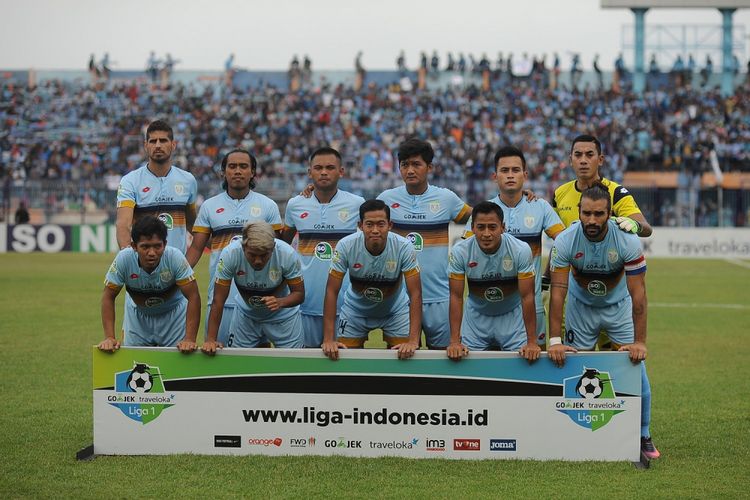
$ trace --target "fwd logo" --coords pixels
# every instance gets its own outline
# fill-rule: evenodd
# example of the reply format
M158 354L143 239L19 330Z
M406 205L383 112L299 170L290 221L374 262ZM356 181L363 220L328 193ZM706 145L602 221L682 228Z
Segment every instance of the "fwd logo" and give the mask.
M316 440L314 437L306 438L294 438L290 439L290 447L299 448L314 447Z
M517 447L516 440L514 439L490 439L490 451L516 451Z
M438 452L445 451L446 444L445 440L441 439L426 439L426 451Z
M479 451L481 448L481 443L480 439L453 439L453 447L454 451Z

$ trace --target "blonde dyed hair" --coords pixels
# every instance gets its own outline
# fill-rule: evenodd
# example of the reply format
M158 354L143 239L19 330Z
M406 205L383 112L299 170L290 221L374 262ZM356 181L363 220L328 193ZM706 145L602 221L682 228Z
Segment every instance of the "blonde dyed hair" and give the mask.
M243 247L266 253L273 250L275 243L275 233L272 226L268 223L263 221L251 222L245 225L242 232L242 243Z

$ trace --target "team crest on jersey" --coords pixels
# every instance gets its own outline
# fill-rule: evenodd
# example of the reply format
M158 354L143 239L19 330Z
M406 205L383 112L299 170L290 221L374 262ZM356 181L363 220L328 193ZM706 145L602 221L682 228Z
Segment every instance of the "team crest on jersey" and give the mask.
M173 276L171 271L168 269L164 269L160 274L160 280L164 282L168 282L172 280Z
M535 218L532 216L526 216L524 219L524 223L527 228L533 228L535 223Z
M218 263L217 266L217 272L221 272L224 270L225 266L223 261L224 260L220 258Z
M604 297L607 293L607 289L606 284L599 280L593 280L588 283L587 289L589 293L593 295L599 297Z
M270 269L268 274L270 280L275 282L280 280L281 274L279 270L275 268L271 268L273 269Z
M397 266L397 262L393 260L388 260L385 265L386 271L391 272L391 273L396 271Z
M327 242L319 242L315 248L315 257L323 261L328 261L332 259L333 253L333 247Z
M172 230L174 226L173 217L168 213L162 213L158 215L158 219L162 221L166 226L168 230Z
M382 302L384 297L383 293L380 289L373 287L369 287L363 291L364 297L371 301L376 302Z
M484 293L484 297L487 301L492 302L497 302L502 301L504 297L501 289L497 287L488 287Z
M438 201L431 201L429 204L429 208L432 213L438 213L441 207L440 202Z
M341 209L343 210L339 210L337 215L339 220L342 222L345 222L349 219L350 213L348 209Z
M113 274L117 273L117 269L116 262L113 262L110 267L108 271L109 273Z
M612 264L616 263L619 259L619 255L616 249L610 249L608 252L608 261Z
M181 196L182 195L185 193L185 189L184 185L180 184L175 184L174 186L174 190L176 194Z
M253 217L259 217L261 214L261 208L258 206L252 206L250 212Z
M514 265L513 260L510 256L507 256L503 258L502 264L503 270L507 271L508 272L512 270Z
M415 251L422 251L424 246L424 241L422 236L419 233L413 232L408 234L407 234L406 238L411 242L413 246Z

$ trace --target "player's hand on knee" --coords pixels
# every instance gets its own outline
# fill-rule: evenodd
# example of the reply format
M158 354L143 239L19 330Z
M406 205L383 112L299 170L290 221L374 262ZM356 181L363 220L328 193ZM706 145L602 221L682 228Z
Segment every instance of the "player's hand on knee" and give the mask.
M97 346L99 350L107 352L114 352L120 348L120 343L117 339L113 338L107 338L100 342Z
M218 349L222 349L224 347L221 342L208 340L209 341L205 341L201 347L202 352L209 355L214 355Z
M334 360L338 360L339 356L338 349L347 349L347 346L342 343L335 341L324 341L321 346L324 353L329 359Z
M541 349L538 344L534 343L524 345L519 351L519 354L525 359L531 363L539 359L541 353Z
M456 361L460 361L464 357L468 356L469 352L468 348L460 342L455 343L451 343L446 350L447 355L449 359Z
M548 350L548 356L553 363L560 367L564 365L567 352L577 352L576 348L562 344L557 344L555 345L551 345Z
M630 359L633 363L638 363L645 360L647 356L647 349L645 343L641 342L634 342L636 343L624 345L619 348L619 351L628 351Z
M192 353L197 349L197 345L195 341L183 340L177 344L177 348L180 352L185 353Z
M398 359L407 359L413 356L418 347L418 344L414 342L406 342L392 347L392 349L396 349L398 352Z

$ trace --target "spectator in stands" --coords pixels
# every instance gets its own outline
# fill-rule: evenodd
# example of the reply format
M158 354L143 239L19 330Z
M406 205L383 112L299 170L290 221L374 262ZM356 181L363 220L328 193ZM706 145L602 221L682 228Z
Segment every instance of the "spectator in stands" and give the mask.
M15 217L14 217L16 225L23 224L28 224L30 220L30 215L25 202L21 201L15 213Z

